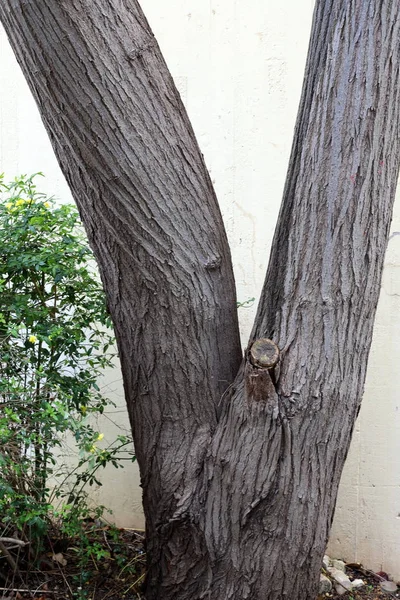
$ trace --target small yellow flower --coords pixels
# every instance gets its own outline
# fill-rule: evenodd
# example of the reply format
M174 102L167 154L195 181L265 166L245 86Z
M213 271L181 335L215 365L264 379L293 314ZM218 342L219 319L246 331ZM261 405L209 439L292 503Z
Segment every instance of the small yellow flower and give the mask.
M11 202L9 202L5 204L5 207L9 210L13 207L13 203Z
M104 437L104 434L103 433L99 433L97 439L97 441L101 441Z
M96 451L96 447L97 446L93 445L89 448L89 452L91 453L95 453Z
M25 204L26 202L27 201L21 198L19 198L18 200L17 198L16 204L15 202L16 206L21 206Z
M80 410L82 414L86 414L87 410L87 407L85 405L81 405L80 408Z
M28 339L29 342L33 344L37 341L37 337L34 335L30 335Z
M44 206L47 208L51 207L50 206L50 203L48 202L44 202Z

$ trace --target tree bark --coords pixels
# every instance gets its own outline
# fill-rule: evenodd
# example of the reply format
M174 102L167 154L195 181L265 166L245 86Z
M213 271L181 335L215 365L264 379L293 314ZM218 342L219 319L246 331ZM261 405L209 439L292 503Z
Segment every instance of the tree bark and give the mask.
M285 191L264 288L249 345L241 366L230 254L215 195L186 114L146 20L135 0L2 0L0 18L35 97L58 158L79 207L100 268L118 341L128 406L142 478L149 558L146 600L246 599L257 600L309 600L316 596L319 571L331 523L339 481L362 395L399 167L399 111L400 17L395 0L317 0L304 84Z
M236 374L241 358L234 281L228 244L213 187L184 108L153 35L138 4L129 0L25 1L1 3L1 19L33 93L60 164L79 209L98 263L116 333L128 408L142 480L150 561L160 565L161 528L173 518L179 504L189 504L216 421L216 403Z

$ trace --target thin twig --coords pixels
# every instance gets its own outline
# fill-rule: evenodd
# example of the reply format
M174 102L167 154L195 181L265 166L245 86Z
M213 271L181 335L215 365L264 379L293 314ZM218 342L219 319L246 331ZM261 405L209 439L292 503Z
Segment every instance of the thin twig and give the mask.
M113 550L110 545L107 538L106 532L103 528L103 534L104 540L111 553L113 552Z
M72 598L73 596L73 592L65 575L64 570L58 562L56 564L57 568L63 579L65 584L67 587L71 595Z
M45 591L38 588L38 589L34 591L29 589L19 588L0 587L0 591L14 592L25 593L34 594L41 593L56 595L65 595L65 591L59 591L45 590Z
M145 553L141 554L140 554L132 558L121 570L117 577L118 580L122 574L124 570L131 566L133 564L142 559L144 559L146 558L146 554Z
M124 595L126 595L131 589L137 585L144 579L145 575L145 573L143 573L140 577L125 590L124 591Z
M22 547L29 544L31 542L25 542L21 540L15 538L7 537L0 537L0 543L11 543L18 546L22 546Z
M20 577L21 581L23 579L20 571L17 564L14 559L13 557L4 544L0 541L0 551L6 558L9 564L12 569L14 575L16 574Z

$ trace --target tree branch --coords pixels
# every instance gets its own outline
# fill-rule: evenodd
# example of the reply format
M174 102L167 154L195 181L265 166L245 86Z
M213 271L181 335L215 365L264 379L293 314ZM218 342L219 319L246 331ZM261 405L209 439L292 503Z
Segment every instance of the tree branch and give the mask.
M288 412L307 406L314 410L323 407L333 411L331 390L340 390L337 400L352 397L352 415L357 409L361 398L390 225L400 163L399 131L400 115L400 95L398 70L400 25L393 2L350 2L332 1L317 2L304 85L281 212L273 244L269 266L251 338L268 337L278 345L282 353L279 388ZM389 24L381 29L381 10Z
M210 435L216 425L216 405L221 395L234 378L241 359L234 284L230 254L219 208L205 164L179 95L143 13L135 0L44 0L40 3L24 0L6 0L0 4L0 18L37 103L61 167L77 203L100 268L117 337L126 395L145 492L154 498L153 512L158 520L159 502L172 507L201 462ZM189 464L194 452L197 465Z

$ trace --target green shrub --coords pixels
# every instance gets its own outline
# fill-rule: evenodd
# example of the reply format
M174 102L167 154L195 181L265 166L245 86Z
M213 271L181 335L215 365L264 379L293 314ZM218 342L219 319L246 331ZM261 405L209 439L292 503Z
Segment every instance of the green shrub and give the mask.
M46 532L54 510L52 504L56 497L64 497L68 508L76 512L85 500L84 485L98 483L96 471L110 462L119 467L120 452L130 444L130 440L121 436L106 449L97 448L102 436L93 426L93 417L102 413L107 403L96 383L103 369L111 365L113 337L104 294L93 265L93 257L85 239L76 208L72 206L57 206L52 199L37 191L34 177L21 176L8 185L0 176L1 197L0 202L0 522L5 530L16 527L40 541ZM63 473L57 472L56 451L67 431L73 435L78 449L78 463ZM62 483L57 487L49 486L49 478L62 475Z

